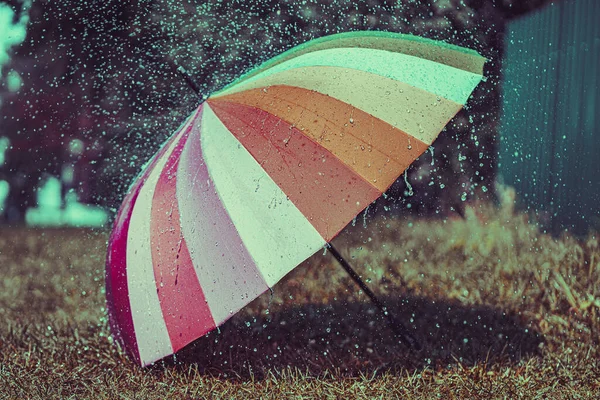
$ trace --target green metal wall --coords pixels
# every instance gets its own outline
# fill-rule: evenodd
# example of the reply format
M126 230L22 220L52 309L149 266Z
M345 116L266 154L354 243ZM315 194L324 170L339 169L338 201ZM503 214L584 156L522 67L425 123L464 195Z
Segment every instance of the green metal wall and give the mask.
M499 173L504 182L515 187L522 203L539 214L541 221L548 220L554 234L566 228L578 234L585 234L590 228L600 231L600 0L562 0L534 13L509 23L505 39L505 54L503 62L503 99L500 135Z

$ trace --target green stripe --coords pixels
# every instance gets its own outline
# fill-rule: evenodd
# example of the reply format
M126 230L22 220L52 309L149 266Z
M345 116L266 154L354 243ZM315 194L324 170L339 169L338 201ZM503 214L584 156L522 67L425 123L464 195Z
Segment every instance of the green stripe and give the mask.
M380 31L358 31L342 33L326 36L306 42L270 59L259 66L251 70L223 88L220 92L225 90L276 65L298 56L311 52L336 47L357 47L380 48L385 47L386 50L391 50L387 44L378 44L377 38L383 39L382 41L396 40L405 45L409 41L421 47L416 55L429 59L436 58L436 62L444 62L444 57L440 57L439 52L441 48L455 57L473 59L468 63L473 64L472 72L482 73L484 59L476 51L446 43L412 35ZM406 54L411 54L411 50L404 48Z
M465 104L472 91L481 79L481 75L476 74L442 64L409 55L380 50L360 48L337 48L308 53L276 65L259 74L248 78L243 82L248 83L290 69L315 66L327 66L348 68L367 72L402 82L427 91L460 104Z

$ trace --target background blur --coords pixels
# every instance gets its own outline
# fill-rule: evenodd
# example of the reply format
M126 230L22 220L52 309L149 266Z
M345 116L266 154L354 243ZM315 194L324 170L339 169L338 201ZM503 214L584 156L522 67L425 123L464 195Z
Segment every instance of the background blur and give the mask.
M111 220L133 178L158 147L201 101L172 67L174 61L188 69L205 97L259 63L295 45L327 34L356 30L384 30L414 34L472 48L487 58L486 79L476 90L466 108L451 123L429 151L425 153L371 210L410 211L428 215L460 213L466 201L515 195L497 182L516 186L525 207L544 210L549 228L554 215L564 212L551 207L558 190L523 184L520 173L532 174L539 162L550 165L560 147L546 136L538 136L535 143L516 142L541 128L521 122L538 118L523 110L528 108L540 110L542 128L585 118L578 129L588 132L591 154L594 145L592 136L600 124L594 116L600 103L592 92L599 84L581 83L582 103L590 104L584 114L563 121L549 120L555 113L535 105L547 97L541 90L558 91L546 84L526 86L524 82L544 81L550 71L557 74L550 80L559 81L560 36L531 35L544 27L556 34L566 22L574 30L577 24L551 16L543 24L531 17L546 12L556 16L577 13L588 16L590 28L598 6L594 0L508 0L354 1L338 0L298 1L273 0L253 1L167 1L161 0L115 1L45 1L15 0L0 2L0 212L2 220L9 223L102 225ZM585 230L595 223L600 189L591 174L580 182L589 195L573 219L567 218L557 226ZM592 29L574 39L588 43L582 50L587 58L586 70L590 78L597 74L598 30ZM554 62L543 64L544 54L532 50L546 46L555 38ZM518 86L516 93L502 108L503 70L505 86ZM536 182L550 182L562 172L558 163ZM576 50L569 55L571 64L576 64ZM567 78L560 90L570 90ZM568 134L554 130L551 137ZM540 149L537 142L550 146ZM529 170L518 170L527 163ZM503 130L504 146L499 138Z

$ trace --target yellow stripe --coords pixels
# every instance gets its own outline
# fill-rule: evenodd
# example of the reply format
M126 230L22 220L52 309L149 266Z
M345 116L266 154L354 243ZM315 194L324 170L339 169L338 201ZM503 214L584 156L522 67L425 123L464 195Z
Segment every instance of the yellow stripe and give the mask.
M338 67L315 66L286 70L261 79L248 81L234 86L225 93L211 98L215 99L253 89L275 85L284 85L297 87L319 92L349 104L382 120L427 144L431 144L450 119L461 109L461 105L426 91L392 79L358 70Z

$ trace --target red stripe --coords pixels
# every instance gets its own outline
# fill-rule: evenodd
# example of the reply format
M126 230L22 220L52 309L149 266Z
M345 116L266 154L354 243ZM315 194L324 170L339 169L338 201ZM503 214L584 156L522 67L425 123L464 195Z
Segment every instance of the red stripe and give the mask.
M177 169L182 151L188 138L193 122L177 144L159 177L154 194L151 215L151 248L153 264L158 296L166 325L174 351L181 349L186 345L214 328L215 324L194 268L187 245L180 226L180 214L176 194Z
M106 266L106 292L108 315L112 333L115 338L130 355L139 363L140 359L131 311L127 280L127 241L131 216L137 198L143 185L153 169L157 161L166 151L179 132L179 131L172 136L154 156L145 170L140 173L125 198L115 220L108 248Z
M292 125L278 117L256 108L240 104L225 102L211 102L211 107L223 123L237 138L305 216L326 241L330 240L342 229L363 209L380 196L381 192L326 149L313 141Z

